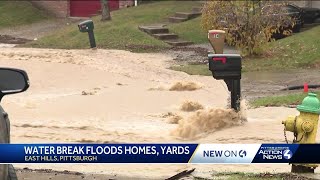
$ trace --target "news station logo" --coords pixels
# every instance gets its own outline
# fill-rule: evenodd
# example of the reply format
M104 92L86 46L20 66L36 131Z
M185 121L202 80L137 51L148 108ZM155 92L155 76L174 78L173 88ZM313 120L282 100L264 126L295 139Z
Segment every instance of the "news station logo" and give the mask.
M203 157L214 157L218 158L225 157L227 158L232 157L238 157L243 158L247 156L247 152L244 150L238 150L240 151L236 150L208 150L203 152Z
M288 147L261 147L258 154L261 155L262 155L262 159L267 160L280 160L284 159L288 160L291 159L293 154L292 151L290 151Z
M240 150L239 153L239 157L243 158L247 156L247 152L244 150Z
M283 157L288 160L291 159L291 158L293 154L289 149L285 150L283 152Z

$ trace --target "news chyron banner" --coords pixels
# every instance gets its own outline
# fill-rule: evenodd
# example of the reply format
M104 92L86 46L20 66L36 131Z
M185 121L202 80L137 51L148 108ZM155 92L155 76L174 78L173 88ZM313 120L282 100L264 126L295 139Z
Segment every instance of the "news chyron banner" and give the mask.
M212 164L220 164L218 163L231 164L270 163L320 163L320 144L231 144L0 144L0 164L15 163L186 163L199 164L203 163Z

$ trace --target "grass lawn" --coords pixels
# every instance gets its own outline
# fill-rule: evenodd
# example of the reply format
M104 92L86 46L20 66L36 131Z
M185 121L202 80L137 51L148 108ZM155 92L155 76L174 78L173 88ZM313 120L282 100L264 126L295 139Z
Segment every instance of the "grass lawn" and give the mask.
M194 44L199 44L208 43L207 34L207 32L202 29L201 24L201 17L199 17L194 19L180 23L171 24L168 26L170 31L175 33L181 37L181 39L190 41L196 43Z
M184 2L178 1L161 1L141 5L139 6L122 9L112 12L112 21L100 22L100 16L92 17L95 27L94 31L97 45L100 48L122 49L135 51L138 52L153 51L163 49L170 46L165 43L156 39L143 32L138 29L138 25L146 25L167 22L168 17L172 16L177 11L191 11L193 7L198 6L200 2L194 1L188 1ZM51 48L61 48L65 49L84 48L89 48L88 36L87 33L80 33L76 24L73 25L66 27L38 40L25 45L24 46L32 47Z
M294 35L274 42L269 43L266 52L264 56L260 57L252 57L244 58L243 63L243 72L250 71L262 71L290 69L309 68L316 68L320 67L320 37L319 39L320 25L307 31L300 33ZM183 66L172 67L172 69L182 71L194 75L207 75L211 76L211 73L208 69L208 65L181 65Z
M43 20L48 19L49 17L45 12L41 11L34 7L33 7L31 3L26 1L0 1L0 28L4 28L18 26L22 25L29 24Z
M267 47L267 51L265 57L261 58L247 58L244 62L244 69L252 71L280 70L286 69L307 68L316 68L320 67L320 40L319 36L320 30L320 25L311 29L301 33L296 34L292 36L273 42Z
M253 100L250 103L252 107L271 106L282 106L293 105L297 105L301 104L302 100L308 95L305 93L296 93L287 95L279 96L272 96L260 98ZM317 90L318 97L320 96L320 92L318 91Z

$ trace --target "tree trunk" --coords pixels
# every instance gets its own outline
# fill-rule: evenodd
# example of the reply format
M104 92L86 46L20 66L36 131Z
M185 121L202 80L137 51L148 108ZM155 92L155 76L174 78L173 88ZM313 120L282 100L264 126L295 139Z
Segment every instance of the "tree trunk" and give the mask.
M101 20L102 21L104 21L111 20L111 16L109 7L108 2L108 0L101 0L102 15Z

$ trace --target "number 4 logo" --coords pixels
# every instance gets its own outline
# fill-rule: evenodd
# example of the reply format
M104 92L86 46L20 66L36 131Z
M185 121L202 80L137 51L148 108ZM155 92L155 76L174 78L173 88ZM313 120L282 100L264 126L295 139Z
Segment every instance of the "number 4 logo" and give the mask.
M292 158L293 153L291 151L287 149L288 150L284 150L283 153L283 157L288 160Z

